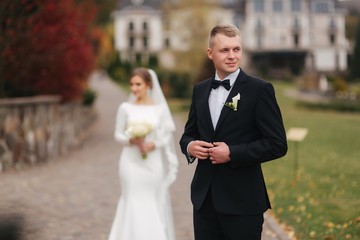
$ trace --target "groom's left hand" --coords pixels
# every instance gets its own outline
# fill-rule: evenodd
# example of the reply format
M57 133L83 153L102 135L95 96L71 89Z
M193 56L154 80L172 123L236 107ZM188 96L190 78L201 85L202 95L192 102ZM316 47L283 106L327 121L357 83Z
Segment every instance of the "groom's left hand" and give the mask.
M228 162L231 160L230 157L230 152L229 148L227 144L223 142L215 142L213 143L214 147L210 148L209 151L209 156L212 163L213 164L219 164Z

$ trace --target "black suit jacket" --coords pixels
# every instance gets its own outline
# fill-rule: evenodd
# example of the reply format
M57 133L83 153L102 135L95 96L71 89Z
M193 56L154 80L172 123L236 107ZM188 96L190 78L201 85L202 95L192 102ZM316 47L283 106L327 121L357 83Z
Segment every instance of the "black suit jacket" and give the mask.
M226 102L231 102L234 96L240 93L237 112L225 105L222 110L215 131L212 124L208 102L209 95L211 90L211 79L206 80L194 86L189 116L185 129L180 141L181 150L188 158L188 162L192 163L187 152L187 145L194 140L200 140L208 142L224 142L229 146L231 161L223 164L213 165L210 160L198 160L191 186L191 199L195 209L200 208L210 187L215 209L219 212L230 214L248 215L262 213L271 208L260 164L283 156L287 153L287 143L281 113L276 100L272 84L258 78L248 75L241 69Z

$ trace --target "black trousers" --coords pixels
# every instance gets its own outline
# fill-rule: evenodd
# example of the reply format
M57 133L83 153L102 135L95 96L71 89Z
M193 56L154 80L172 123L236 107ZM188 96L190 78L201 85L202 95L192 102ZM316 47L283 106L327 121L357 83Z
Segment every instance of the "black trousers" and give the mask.
M194 228L195 240L261 240L262 227L264 220L263 214L251 215L237 215L225 214L216 212L214 208L210 191L209 192L202 206L199 210L193 209L194 224Z

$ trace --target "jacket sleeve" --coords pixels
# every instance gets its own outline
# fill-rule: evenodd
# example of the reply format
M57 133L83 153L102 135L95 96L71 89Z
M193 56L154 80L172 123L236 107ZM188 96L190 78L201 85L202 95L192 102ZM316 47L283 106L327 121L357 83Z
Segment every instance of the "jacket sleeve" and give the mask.
M256 127L260 133L260 137L254 141L237 145L233 145L229 146L232 167L241 167L266 162L284 156L287 151L287 144L286 135L280 110L275 97L275 92L272 84L266 83L260 91L257 100L255 110L255 115Z
M196 158L190 155L187 150L189 143L192 141L199 139L199 134L197 126L197 122L196 117L197 119L195 105L196 85L193 90L192 101L190 108L188 119L185 125L184 132L180 140L180 145L182 152L186 157L188 161L188 163L192 163L194 162Z

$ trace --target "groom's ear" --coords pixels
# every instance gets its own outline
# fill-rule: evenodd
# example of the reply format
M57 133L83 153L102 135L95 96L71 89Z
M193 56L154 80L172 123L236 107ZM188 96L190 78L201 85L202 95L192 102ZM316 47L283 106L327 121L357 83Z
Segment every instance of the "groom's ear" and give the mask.
M212 55L212 49L208 48L207 50L207 54L209 59L213 60Z

